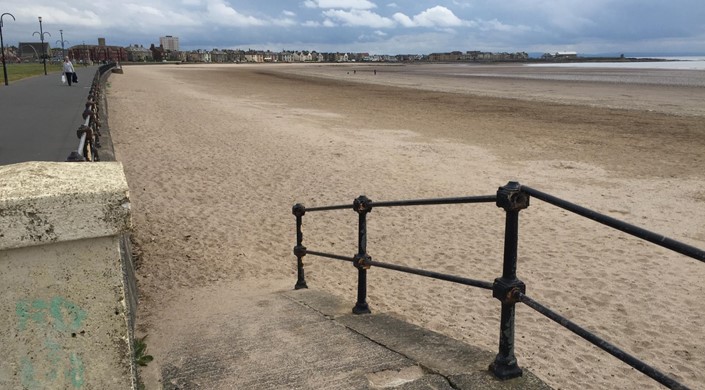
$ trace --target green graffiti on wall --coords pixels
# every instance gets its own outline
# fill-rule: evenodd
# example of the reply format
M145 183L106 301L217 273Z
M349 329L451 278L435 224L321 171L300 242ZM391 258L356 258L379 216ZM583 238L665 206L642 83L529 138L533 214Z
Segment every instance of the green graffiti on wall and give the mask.
M67 385L79 390L84 385L84 367L80 356L74 352L68 353L57 340L61 339L63 334L77 332L81 327L86 317L86 312L73 303L62 297L54 297L49 300L38 299L32 300L20 300L16 305L16 314L18 319L17 328L20 333L32 331L33 335L44 334L43 349L30 356L22 357L20 364L20 376L23 387L31 390L43 388L50 384L65 380ZM58 376L63 373L63 380Z
M84 382L84 369L82 361L77 354L72 352L70 356L70 369L66 372L66 376L70 383L76 388L81 388Z
M86 316L85 311L64 298L60 297L54 297L48 302L44 300L34 300L30 301L24 300L18 302L16 306L16 312L19 318L19 322L18 327L20 331L24 331L30 322L44 328L52 328L57 331L61 332L66 330L75 331L79 329Z

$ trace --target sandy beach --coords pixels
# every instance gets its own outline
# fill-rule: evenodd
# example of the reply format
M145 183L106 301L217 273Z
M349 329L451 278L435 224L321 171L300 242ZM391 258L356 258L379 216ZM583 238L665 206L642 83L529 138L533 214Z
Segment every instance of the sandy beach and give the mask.
M414 66L354 65L166 65L124 67L124 74L110 76L108 90L109 122L117 159L123 163L130 188L139 266L139 334L149 334L149 347L156 360L143 372L147 384L156 383L160 354L169 354L169 340L180 337L179 331L220 309L235 284L264 289L292 288L296 280L295 221L290 208L297 202L309 207L350 203L362 193L374 201L495 194L498 187L513 180L700 248L705 247L705 86L652 81L674 74L658 74L644 82L560 78L559 70L514 67L454 68L443 65ZM573 215L535 200L520 215L518 277L526 283L528 295L692 388L705 388L705 264ZM490 281L502 274L504 213L493 204L374 209L368 217L368 252L376 260ZM368 301L373 311L394 313L410 322L491 351L498 350L500 303L487 291L374 268L368 272ZM516 354L520 366L528 368L556 389L658 389L659 384L526 307L517 305ZM304 216L304 243L309 249L352 256L356 251L356 214L349 210ZM356 270L347 263L306 256L307 285L355 301ZM612 77L584 70L581 75Z

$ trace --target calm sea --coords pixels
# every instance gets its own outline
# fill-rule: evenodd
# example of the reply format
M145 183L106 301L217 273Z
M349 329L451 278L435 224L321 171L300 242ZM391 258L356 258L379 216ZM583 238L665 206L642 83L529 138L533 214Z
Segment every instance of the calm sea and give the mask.
M689 57L652 57L650 58L670 61L638 62L595 62L555 64L532 64L526 65L532 67L559 67L582 68L609 68L632 69L660 69L683 70L705 70L705 56L693 56Z
M635 62L602 62L534 64L519 65L512 67L466 67L462 73L456 73L455 76L496 77L519 79L592 82L638 84L672 86L705 87L705 57L696 57L664 58L671 61Z

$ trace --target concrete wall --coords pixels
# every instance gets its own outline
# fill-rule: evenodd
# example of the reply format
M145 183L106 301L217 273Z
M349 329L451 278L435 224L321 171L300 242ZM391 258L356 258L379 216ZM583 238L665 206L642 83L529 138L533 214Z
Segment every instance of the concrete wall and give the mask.
M126 292L125 261L121 255L121 247L124 235L131 227L128 186L120 163L63 163L31 162L0 167L0 330L0 388L125 389L135 388L135 369L132 356L132 326L130 319L131 306Z

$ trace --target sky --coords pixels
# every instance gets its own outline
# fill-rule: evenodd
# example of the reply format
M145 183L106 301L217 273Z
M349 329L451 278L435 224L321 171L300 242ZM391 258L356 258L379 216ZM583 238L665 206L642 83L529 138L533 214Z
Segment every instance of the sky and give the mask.
M580 54L673 55L705 55L705 0L394 0L135 0L115 1L93 0L0 0L0 13L11 13L2 17L2 34L5 45L16 45L20 42L39 41L39 15L46 41L53 47L60 47L62 38L66 47L81 44L97 44L97 37L104 37L108 45L158 45L160 36L171 35L179 38L181 50L204 49L313 50L321 52L364 52L372 54L426 54L437 52L478 50L496 52L554 53L560 51L574 51Z

